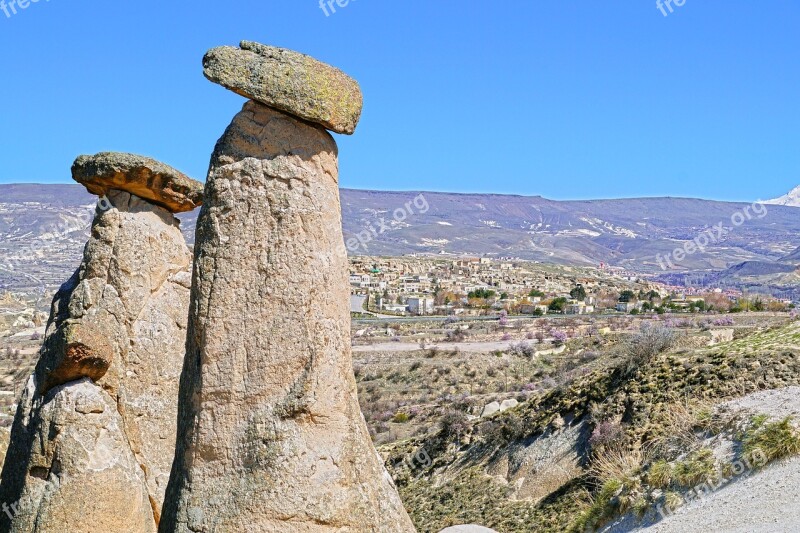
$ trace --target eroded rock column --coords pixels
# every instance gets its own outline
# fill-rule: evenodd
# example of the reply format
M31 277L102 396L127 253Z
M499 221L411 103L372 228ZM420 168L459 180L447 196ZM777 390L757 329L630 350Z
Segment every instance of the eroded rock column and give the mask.
M191 275L191 257L173 213L195 208L202 200L202 185L163 164L137 155L107 153L78 159L73 167L73 177L93 192L102 196L80 268L56 295L39 361L26 387L17 412L0 485L0 502L7 504L0 516L0 531L18 533L106 532L147 533L156 532L174 451L179 376L183 361Z
M207 77L262 102L248 101L218 143L213 154L196 238L195 263L185 367L181 380L178 444L160 532L393 532L414 531L410 521L370 439L358 403L351 361L348 265L341 228L336 142L321 124L336 131L352 132L360 114L361 95L356 83L337 70L296 53L244 42L241 50L227 48L212 50L205 59Z

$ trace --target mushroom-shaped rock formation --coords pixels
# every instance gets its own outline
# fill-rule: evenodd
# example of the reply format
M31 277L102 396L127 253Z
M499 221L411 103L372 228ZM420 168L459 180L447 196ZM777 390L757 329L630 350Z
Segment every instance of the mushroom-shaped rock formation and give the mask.
M273 533L410 532L415 530L372 442L359 407L351 360L348 261L343 240L338 182L338 151L334 139L322 126L250 100L229 126L212 155L204 205L198 218L186 361L181 380L177 449L159 531L164 533L264 531ZM239 53L230 55L231 66L219 65L218 70L235 74L228 84L244 88L254 80L279 75L298 85L285 97L284 108L308 108L307 116L325 115L324 100L298 102L318 88L313 78L302 86L310 59L296 64L275 59L281 70L261 73L239 66ZM337 94L338 101L361 101L354 84L350 94ZM265 57L249 51L253 65ZM284 57L305 57L287 52ZM214 62L223 57L213 52Z
M179 376L183 364L191 277L191 254L180 231L179 222L168 209L120 189L123 184L135 182L141 174L136 165L131 174L114 175L112 188L95 179L97 193L108 195L98 206L81 266L56 294L38 363L18 406L0 486L0 501L15 504L13 513L0 513L0 531L16 533L60 533L64 531L154 533L157 529L175 446ZM156 198L176 197L157 188L166 181L158 179L136 190ZM193 204L200 203L198 182L184 183ZM87 169L87 158L80 158L75 167ZM166 165L148 163L148 169L167 169Z

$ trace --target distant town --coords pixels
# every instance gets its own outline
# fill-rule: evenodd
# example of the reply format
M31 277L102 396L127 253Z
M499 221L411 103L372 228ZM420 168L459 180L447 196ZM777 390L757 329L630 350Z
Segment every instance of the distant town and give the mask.
M519 260L469 257L446 260L415 256L401 257L352 257L350 279L353 314L369 316L478 316L497 314L542 316L555 314L568 315L715 312L721 313L751 311L784 312L795 308L798 302L757 294L747 294L735 289L682 287L664 285L622 268L602 266L595 268L563 266Z

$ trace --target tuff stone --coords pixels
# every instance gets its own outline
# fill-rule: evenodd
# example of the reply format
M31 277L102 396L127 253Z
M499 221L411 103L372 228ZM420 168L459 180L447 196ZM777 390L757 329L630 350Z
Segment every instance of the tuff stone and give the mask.
M103 197L113 190L124 191L156 204L174 213L190 211L202 205L203 184L190 178L172 167L147 157L132 154L112 152L105 152L90 156L78 156L72 167L72 176L74 180L85 186L90 193Z
M343 241L337 178L337 147L325 130L258 103L248 101L221 138L212 157L205 203L198 221L186 363L181 379L177 449L160 528L161 533L252 531L323 533L348 531L405 533L414 530L390 478L373 446L359 407L351 362L348 263Z
M54 389L28 412L28 431L31 436L24 469L15 469L24 476L25 482L13 500L15 512L3 513L1 531L43 533L84 532L154 533L156 526L143 472L127 442L123 423L113 397L86 378ZM8 466L19 457L8 456L2 482L7 485ZM19 434L12 434L12 446L18 442Z
M98 208L80 268L55 296L40 358L18 406L0 486L0 502L27 502L18 513L0 513L0 531L16 533L106 532L153 533L157 528L175 445L179 375L184 356L189 296L186 279L191 273L191 256L176 219L168 210L126 192L110 190L106 205Z
M58 348L47 353L48 357L40 359L39 368L43 378L41 392L46 392L56 386L86 377L96 381L103 377L109 368L119 347L113 342L119 333L115 319L107 313L103 313L98 317L94 318L91 324L67 321L57 332L53 339Z
M226 46L212 49L205 56L203 62L205 76L211 81L229 89L238 94L307 121L317 124L337 133L353 134L360 118L363 104L363 97L358 83L340 70L306 55L289 50L243 40L238 48Z

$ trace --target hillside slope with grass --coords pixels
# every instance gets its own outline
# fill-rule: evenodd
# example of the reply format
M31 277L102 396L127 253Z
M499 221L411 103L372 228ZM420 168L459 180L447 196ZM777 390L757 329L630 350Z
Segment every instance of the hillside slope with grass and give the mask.
M721 472L721 478L705 484L693 494L692 501L677 509L663 509L649 520L643 520L630 513L604 530L608 533L625 533L633 531L645 531L653 533L687 533L697 531L742 531L768 533L776 531L800 531L800 508L796 504L797 488L800 484L800 457L795 456L800 450L800 437L791 424L800 414L800 387L790 387L782 389L759 392L717 406L715 415L726 419L749 421L750 431L731 435L734 440L714 439L705 446L712 446L716 455L730 460L730 454L718 444L740 445L756 455L751 465L731 463L731 473ZM661 467L661 475L668 471Z
M800 323L787 319L780 324L737 331L733 341L708 347L694 335L676 332L656 320L617 343L607 355L593 362L590 374L582 373L546 392L532 396L517 407L488 418L471 419L454 417L443 419L434 431L390 444L382 449L418 530L436 532L453 524L474 523L493 528L499 532L598 531L627 519L623 527L667 526L660 518L691 509L694 494L707 491L721 498L765 469L800 452L800 442L795 415L761 405L763 411L730 408L732 401L746 402L756 394L800 385Z
M774 533L778 531L800 531L800 509L797 505L797 488L800 484L800 458L795 457L783 463L772 466L764 471L725 487L702 501L695 502L658 523L648 527L623 530L627 531L647 531L651 533L692 533L698 531L738 532L743 531L750 533Z

